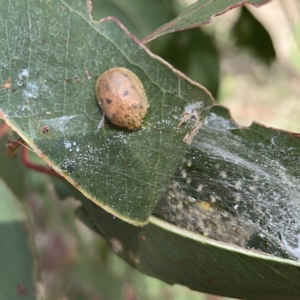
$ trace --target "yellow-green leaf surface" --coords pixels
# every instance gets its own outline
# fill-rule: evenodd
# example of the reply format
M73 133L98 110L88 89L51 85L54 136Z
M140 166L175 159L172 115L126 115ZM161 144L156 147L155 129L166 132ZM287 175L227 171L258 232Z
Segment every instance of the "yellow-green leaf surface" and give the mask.
M87 197L108 211L121 218L137 225L145 223L181 160L182 156L188 145L182 140L195 124L189 121L178 126L187 104L197 103L198 113L204 117L206 108L212 105L211 96L204 88L191 81L152 54L115 19L107 18L98 23L91 21L87 1L15 1L2 2L0 14L1 19L0 24L0 81L4 86L0 91L0 106L1 116L50 166L74 185ZM143 83L150 105L141 130L130 131L114 126L106 120L103 128L97 130L102 114L95 97L95 84L99 75L112 67L126 67L137 75Z
M191 28L198 27L211 22L213 17L220 15L224 13L229 10L245 4L251 4L255 6L260 6L271 1L269 0L246 0L242 1L236 0L199 0L194 3L185 9L178 17L174 19L170 22L160 27L156 30L143 39L143 42L146 43L158 37L168 33L174 32Z
M35 295L36 291L35 286L37 278L36 277L36 268L32 254L28 232L29 229L26 226L26 218L18 201L5 184L1 178L0 180L0 262L0 299L36 299Z

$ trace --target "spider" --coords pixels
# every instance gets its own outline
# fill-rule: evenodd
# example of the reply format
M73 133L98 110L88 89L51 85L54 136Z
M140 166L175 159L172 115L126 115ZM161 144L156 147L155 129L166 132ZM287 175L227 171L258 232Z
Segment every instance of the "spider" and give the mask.
M183 141L190 145L194 137L197 133L202 124L202 122L198 113L197 109L200 109L202 106L202 102L195 102L197 103L190 104L186 106L179 122L178 127L180 127L182 123L188 122L188 121L192 120L194 121L194 125L192 129L187 133L183 139Z

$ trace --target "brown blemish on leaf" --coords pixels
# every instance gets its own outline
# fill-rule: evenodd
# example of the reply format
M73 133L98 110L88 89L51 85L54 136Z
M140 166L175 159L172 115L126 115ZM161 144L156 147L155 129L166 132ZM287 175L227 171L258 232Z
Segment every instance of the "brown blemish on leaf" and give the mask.
M42 133L47 134L49 131L49 127L45 125L45 126L42 127Z
M9 77L6 82L1 86L6 89L10 89L11 87L11 81Z

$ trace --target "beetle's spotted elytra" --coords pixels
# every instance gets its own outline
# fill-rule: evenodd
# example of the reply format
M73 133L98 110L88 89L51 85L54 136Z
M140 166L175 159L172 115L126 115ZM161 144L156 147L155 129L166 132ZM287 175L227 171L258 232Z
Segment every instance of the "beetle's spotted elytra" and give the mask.
M102 74L97 81L96 86L96 94L97 100L103 112L110 122L118 126L126 128L130 130L137 130L141 125L141 123L147 112L149 105L145 90L141 81L133 72L125 68L112 68Z

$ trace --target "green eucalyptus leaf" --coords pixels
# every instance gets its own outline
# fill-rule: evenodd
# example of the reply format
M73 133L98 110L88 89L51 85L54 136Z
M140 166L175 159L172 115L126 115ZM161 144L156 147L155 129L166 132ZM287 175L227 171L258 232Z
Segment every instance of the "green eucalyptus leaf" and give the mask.
M28 235L28 224L26 224L27 219L22 209L20 204L1 178L0 179L0 193L1 197L0 206L0 263L0 299L36 299L36 286L37 276L36 263L33 257L30 239Z
M150 214L181 161L181 157L188 146L183 140L187 133L197 125L189 121L179 125L187 104L198 103L198 112L200 120L206 115L205 110L212 105L212 98L205 88L193 82L154 55L137 40L114 18L107 18L97 23L90 19L90 8L85 1L60 1L42 2L35 0L22 2L16 0L3 3L1 7L0 42L3 46L0 55L1 69L0 82L6 83L10 78L10 86L0 90L0 115L25 141L41 157L56 171L79 189L83 194L106 210L127 221L138 225L146 223ZM104 126L97 130L102 114L95 97L95 86L98 76L112 67L124 67L136 74L143 83L150 105L142 126L139 130L131 131L114 126L106 120Z
M233 8L240 6L244 4L251 4L255 6L260 6L270 1L271 0L245 0L241 1L237 0L199 0L194 3L186 8L178 17L160 27L156 30L147 36L143 39L143 43L147 43L165 34L169 33L188 29L201 26L212 22L212 18L222 14Z
M300 299L299 276L299 264L292 261L268 255L252 250L247 250L213 240L177 227L151 216L149 223L141 228L133 226L114 217L90 202L85 202L84 205L95 223L103 233L107 242L111 246L112 250L118 254L131 265L145 274L158 278L170 284L182 284L193 290L230 297L246 299L273 299L277 300L292 299Z
M82 200L89 217L116 253L136 268L147 274L161 279L171 284L179 283L197 291L238 298L255 299L300 299L299 262L292 261L300 258L283 243L283 237L291 248L297 248L300 225L299 216L300 212L299 197L300 175L300 135L254 123L249 127L240 127L232 120L228 110L221 106L213 106L188 150L167 191L154 211L155 217L150 218L150 222L142 228L137 228L114 218L100 209L91 209L92 203Z

